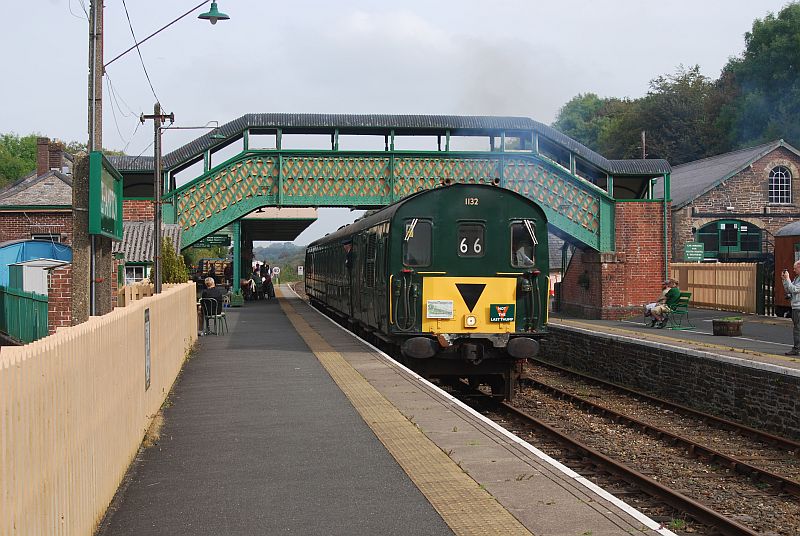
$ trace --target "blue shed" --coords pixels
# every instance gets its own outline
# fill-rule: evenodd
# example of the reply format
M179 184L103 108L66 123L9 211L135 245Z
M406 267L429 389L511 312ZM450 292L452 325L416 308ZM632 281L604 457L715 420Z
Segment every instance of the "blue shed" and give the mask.
M9 283L9 265L16 263L37 259L51 259L72 262L72 250L70 246L61 243L39 240L16 240L0 243L0 286L8 287Z

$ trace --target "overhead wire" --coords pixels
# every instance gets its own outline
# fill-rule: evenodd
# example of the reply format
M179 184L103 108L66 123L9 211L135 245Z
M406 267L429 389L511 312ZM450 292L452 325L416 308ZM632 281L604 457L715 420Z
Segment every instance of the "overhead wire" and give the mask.
M148 73L138 44L135 45L145 75L151 90L156 101L160 104L161 102L157 95L150 78ZM131 33L135 44L137 41L125 0L122 0L122 2L126 15Z
M85 6L83 6L83 11L84 9L85 16L79 16L81 15L75 13L72 9L72 0L69 0L68 5L68 9L71 15L76 18L83 20L87 20L88 22L88 14L86 11Z

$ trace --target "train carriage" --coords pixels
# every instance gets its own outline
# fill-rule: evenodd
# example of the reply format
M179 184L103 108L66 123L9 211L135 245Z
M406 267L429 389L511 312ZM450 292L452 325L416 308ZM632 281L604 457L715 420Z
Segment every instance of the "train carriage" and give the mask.
M305 287L311 303L359 333L392 350L399 359L425 376L452 380L466 377L472 384L488 384L496 396L510 399L523 361L538 354L540 339L545 335L549 291L547 229L545 213L533 201L507 189L489 185L455 184L415 193L394 204L366 215L361 219L309 245L306 252Z

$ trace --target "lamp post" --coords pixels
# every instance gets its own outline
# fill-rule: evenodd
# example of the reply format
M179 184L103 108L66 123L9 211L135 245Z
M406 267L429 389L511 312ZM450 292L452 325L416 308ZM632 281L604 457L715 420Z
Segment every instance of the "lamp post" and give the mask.
M88 124L89 138L87 146L88 152L102 150L102 77L107 66L165 29L208 3L210 0L204 0L191 9L116 56L106 64L103 63L103 0L90 0L89 43L89 71L88 94L89 105ZM95 236L76 232L73 241L73 249L89 248L89 267L86 266L84 254L80 253L74 260L74 264L81 264L74 267L73 273L88 269L89 275L89 301L88 314L95 315L97 311L96 284L105 278L98 278L96 273L97 245ZM76 184L73 189L73 229L88 229L85 219L88 210L87 185ZM209 20L213 26L219 20L226 20L230 18L227 14L219 12L216 1L212 1L210 10L197 16L202 20ZM79 322L85 321L85 304L73 300L73 319ZM97 241L105 252L110 256L110 243L108 239L98 237ZM160 208L160 192L154 183L154 198L156 198L156 213ZM154 236L160 238L160 227L155 227ZM156 171L155 182L160 183L160 171ZM161 129L156 128L157 138ZM161 255L158 250L154 255Z

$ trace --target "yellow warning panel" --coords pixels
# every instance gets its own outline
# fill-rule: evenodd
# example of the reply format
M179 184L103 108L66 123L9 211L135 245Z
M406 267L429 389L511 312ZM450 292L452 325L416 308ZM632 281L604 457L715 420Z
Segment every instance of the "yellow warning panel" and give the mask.
M491 333L500 333L513 332L515 327L517 279L504 277L425 277L422 281L422 302L421 306L422 324L422 331L436 333L458 333L462 332ZM478 322L465 321L466 317L472 315Z

